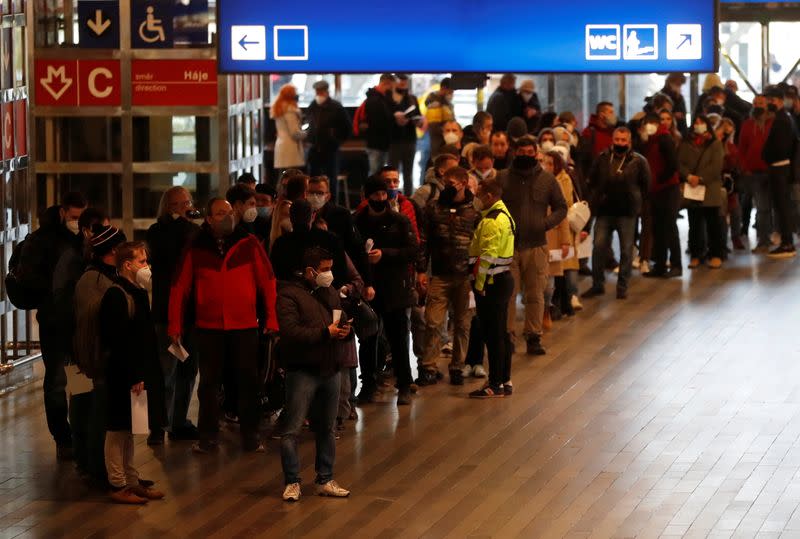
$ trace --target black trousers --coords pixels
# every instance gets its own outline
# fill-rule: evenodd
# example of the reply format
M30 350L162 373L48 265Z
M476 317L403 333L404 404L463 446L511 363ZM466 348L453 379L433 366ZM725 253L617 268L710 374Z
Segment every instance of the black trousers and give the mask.
M219 415L220 409L218 396L225 366L230 365L236 374L238 390L238 409L242 439L245 444L256 440L259 422L257 353L258 349L258 329L234 330L229 331L197 329L197 347L200 377L198 390L199 408L198 426L201 442L216 441L219 429Z
M793 218L791 193L792 169L791 165L778 167L770 166L768 173L768 180L774 208L777 219L777 223L781 236L781 246L790 246L794 244L793 235L794 227Z
M688 211L689 221L689 247L692 258L704 259L707 255L710 258L723 258L722 232L719 207L690 207Z
M485 344L483 334L483 330L481 326L480 320L477 315L472 318L469 336L469 343L465 360L466 365L471 366L482 365L484 357L484 352Z
M404 308L384 312L378 311L383 323L384 333L388 341L392 355L392 365L397 381L398 388L402 390L410 388L412 381L409 353L409 338L410 332L409 309ZM376 376L379 362L378 353L378 341L381 333L362 341L359 352L359 361L361 369L362 387L373 391L377 386Z
M45 411L48 428L57 445L72 446L72 436L70 426L68 422L68 405L66 393L66 385L67 381L65 369L65 358L58 345L58 334L57 329L47 325L40 325L39 329L42 357L45 370L43 384L44 401Z
M654 270L665 270L668 250L671 268L681 268L682 258L677 220L678 213L680 209L681 198L680 187L676 185L664 189L651 195L651 205L653 221L653 258L655 265Z
M488 352L489 368L489 385L494 388L511 380L511 361L513 350L507 322L509 302L513 293L514 283L511 273L505 272L494 276L494 282L485 287L485 295L476 294L476 307Z

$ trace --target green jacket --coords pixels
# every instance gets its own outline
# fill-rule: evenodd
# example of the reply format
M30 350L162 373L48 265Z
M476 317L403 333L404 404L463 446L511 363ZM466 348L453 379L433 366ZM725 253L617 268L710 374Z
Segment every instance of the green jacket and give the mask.
M706 207L720 207L723 201L722 196L722 172L724 157L724 149L721 142L715 137L702 146L698 146L691 140L684 140L680 145L678 151L679 169L681 177L684 181L690 173L701 177L700 184L706 186L705 198L702 205Z
M501 199L493 205L480 213L482 217L475 230L469 250L470 261L473 266L475 281L475 290L480 291L484 290L486 284L492 284L494 275L509 271L514 255L514 238L515 224L506 206Z

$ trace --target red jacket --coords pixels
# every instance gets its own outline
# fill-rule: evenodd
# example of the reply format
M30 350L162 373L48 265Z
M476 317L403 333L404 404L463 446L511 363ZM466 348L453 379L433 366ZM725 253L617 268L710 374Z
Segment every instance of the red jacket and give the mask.
M595 114L591 114L589 125L584 129L581 135L584 139L591 142L591 155L593 159L598 156L612 145L612 136L616 126L609 126L599 117Z
M648 162L651 172L651 184L649 188L652 194L663 190L672 185L678 185L680 181L678 169L677 149L668 129L659 125L657 133L649 138L643 147L642 151Z
M267 255L257 238L238 228L225 241L222 254L216 240L212 235L208 225L204 224L197 237L184 253L171 287L169 306L169 335L178 335L182 333L185 310L190 299L194 302L195 324L199 329L234 330L258 328L257 307L261 302L266 314L266 329L278 331L276 311L276 281Z
M738 147L741 167L745 173L761 172L765 172L768 168L762 157L762 151L771 127L772 119L768 119L763 126L759 126L753 118L748 118L742 125L740 134Z

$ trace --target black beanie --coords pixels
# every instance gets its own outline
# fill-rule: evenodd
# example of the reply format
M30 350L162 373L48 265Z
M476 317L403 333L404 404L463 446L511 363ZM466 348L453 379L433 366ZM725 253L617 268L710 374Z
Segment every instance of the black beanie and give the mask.
M386 181L376 176L371 176L366 182L364 186L364 197L369 198L373 194L380 191L387 191L387 186Z

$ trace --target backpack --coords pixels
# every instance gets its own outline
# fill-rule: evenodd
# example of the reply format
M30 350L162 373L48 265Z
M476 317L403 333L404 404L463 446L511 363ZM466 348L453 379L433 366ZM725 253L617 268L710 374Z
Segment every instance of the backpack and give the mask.
M354 136L358 137L365 134L368 127L368 121L366 111L366 100L364 100L355 112L353 118L352 127Z
M102 347L99 332L99 313L102 300L109 288L116 287L125 290L108 277L98 270L90 268L80 277L75 290L75 331L73 339L73 358L82 373L92 379L102 377L108 360L109 352ZM134 314L133 300L126 291L125 296L128 302L128 311L131 318Z
M426 185L429 185L431 189L426 200L426 205L430 204L436 196L439 191L439 185L435 182L427 182Z
M40 306L44 296L44 291L36 288L30 285L30 279L33 269L25 267L20 263L23 256L23 251L26 245L30 245L27 241L29 236L27 236L14 247L8 265L8 272L5 278L5 282L6 294L10 302L19 309L26 310L36 309Z

